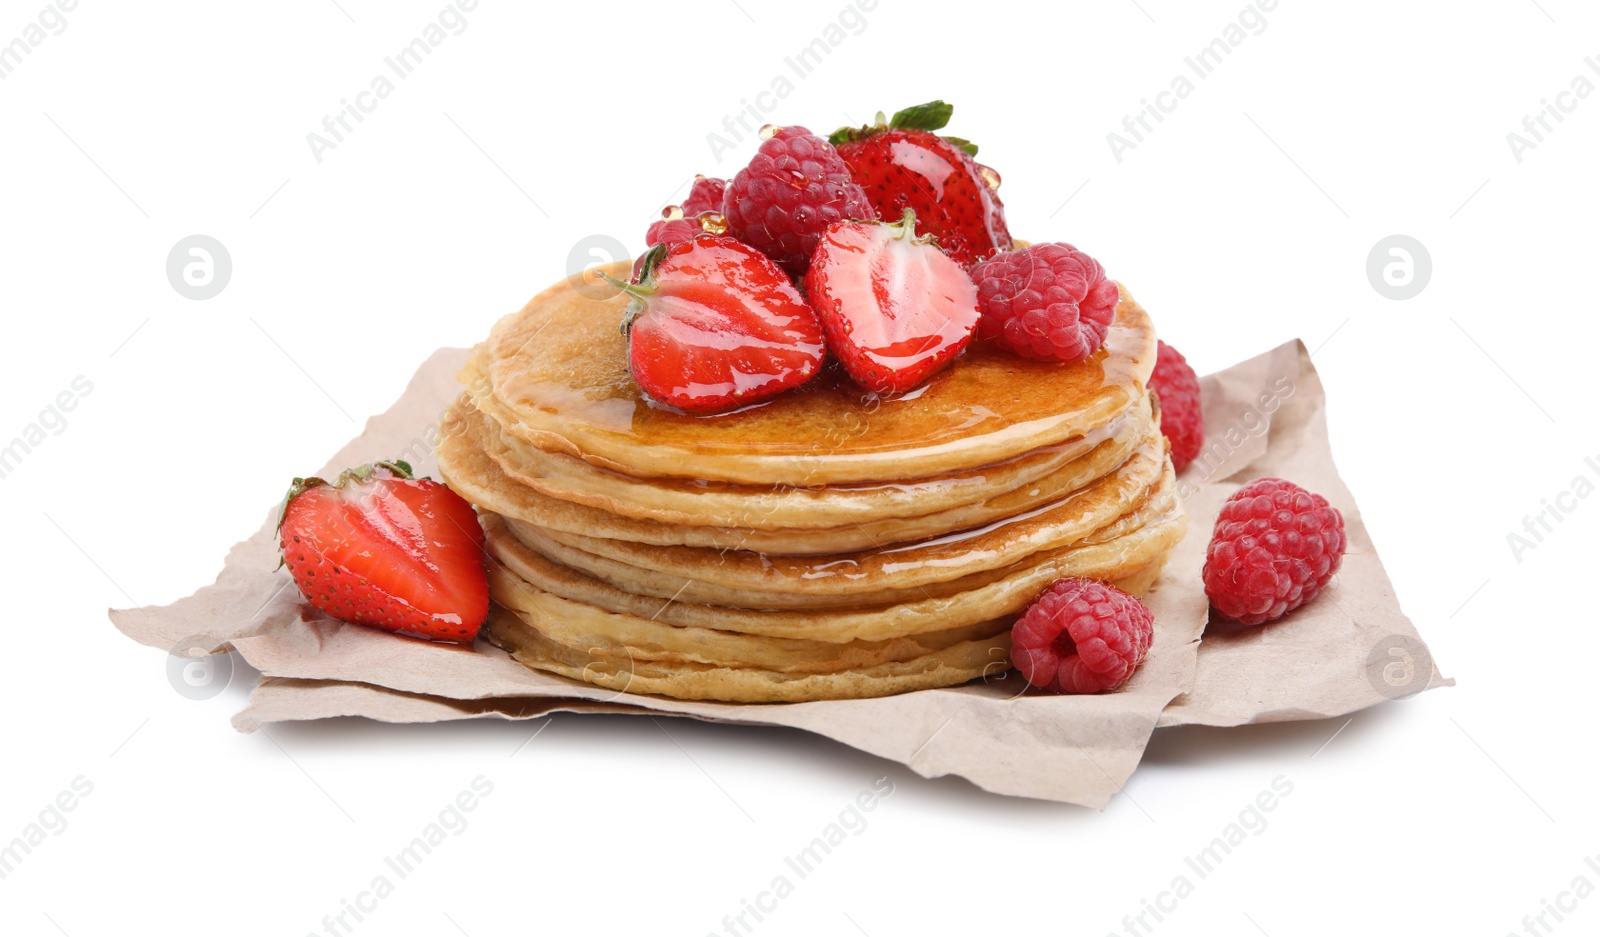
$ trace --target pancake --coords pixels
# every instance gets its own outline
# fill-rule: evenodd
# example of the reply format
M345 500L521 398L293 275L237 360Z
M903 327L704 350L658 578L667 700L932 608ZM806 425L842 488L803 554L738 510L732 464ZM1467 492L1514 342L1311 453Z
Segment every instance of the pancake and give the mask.
M722 586L672 574L639 569L562 545L554 545L529 526L512 520L512 532L519 542L549 559L621 589L660 600L681 601L728 608L809 610L815 612L901 605L949 598L1006 579L1021 568L1043 563L1054 556L1088 544L1074 544L1037 554L1018 564L986 570L944 582L906 588L882 587L846 595L812 595ZM1132 534L1101 545L1111 547L1111 552L1100 555L1115 558L1151 534L1142 525ZM1108 580L1116 575L1098 569L1081 567L1067 559L1061 563L1058 576L1085 576ZM1179 508L1174 508L1171 517L1163 515L1161 519L1179 526L1186 523Z
M729 414L695 416L648 400L628 373L622 294L592 298L573 279L548 289L496 325L459 374L467 390L446 413L436 454L444 481L474 504L484 531L493 609L484 633L523 665L621 691L744 703L864 698L962 683L1009 668L1010 629L1015 617L1057 578L1084 576L1114 583L1138 596L1151 587L1188 527L1148 381L1157 355L1150 317L1123 289L1105 345L1082 363L1034 362L980 343L913 392L881 396L854 385L835 362L804 386ZM605 268L616 277L629 273L623 261Z
M763 602L802 603L814 607L871 604L913 589L919 590L1013 565L1033 553L1064 547L1092 533L1133 510L1160 482L1168 459L1158 431L1112 473L1054 502L978 528L888 548L814 556L787 556L693 547L659 547L569 533L527 525L517 528L519 538L549 558L638 592L679 594L691 601L759 608Z
M1008 619L875 641L823 642L815 640L748 635L712 629L677 627L607 610L538 590L504 567L491 568L491 587L497 603L521 616L552 641L600 655L671 664L706 664L730 667L755 667L793 673L828 673L911 660L967 642L991 638L1011 625Z
M490 400L480 402L491 423L486 451L509 477L557 500L592 507L617 516L683 526L707 526L756 530L785 530L841 527L893 518L926 515L983 501L1038 481L1084 455L1115 434L1127 432L1128 421L1145 418L1136 406L1106 425L1061 444L1045 447L1011 459L935 478L810 487L784 486L744 486L723 482L661 478L641 479L591 465L574 456L544 451L504 431L492 418L499 408Z
M672 664L601 655L552 641L524 618L500 608L492 614L484 629L489 639L523 665L622 692L653 694L683 699L757 703L798 702L826 699L860 699L961 684L995 671L1009 657L1009 630L986 640L964 642L914 659L831 673L785 673L753 667L730 667L702 664Z
M541 449L580 457L592 464L636 477L673 477L761 485L814 486L938 477L1013 458L1078 437L1105 425L1142 399L1156 358L1156 337L1149 316L1124 290L1104 346L1084 361L1069 365L1028 360L981 342L970 347L956 363L908 394L885 396L863 391L833 366L806 385L730 415L696 416L651 403L628 373L626 340L619 328L627 296L593 300L564 280L498 322L462 376L476 402L504 409L495 415L507 432ZM626 277L630 264L618 261L607 269L613 276Z
M1118 425L1117 432L1086 454L1036 481L977 503L915 517L881 518L834 528L761 530L682 525L623 517L586 505L564 501L519 483L484 450L493 427L482 414L460 400L446 417L453 430L443 435L436 452L440 472L454 489L480 507L553 531L654 546L683 546L792 555L859 551L992 523L1065 497L1124 463L1137 445L1147 441L1156 428L1146 403ZM754 503L746 509L754 513L760 508Z
M1001 577L946 596L919 596L904 603L843 609L746 609L698 604L677 598L639 595L549 560L514 537L502 517L484 515L488 555L534 589L667 629L688 628L824 642L881 641L917 634L960 628L1020 612L1050 583L1066 576L1085 576L1115 582L1136 596L1148 589L1171 547L1181 539L1187 525L1181 508L1170 494L1158 513L1137 530L1109 542L1068 548L1039 556Z
M525 666L623 692L657 694L676 698L758 703L867 698L961 684L1010 669L1010 617L987 621L969 629L942 632L934 639L836 645L840 651L814 658L810 641L792 641L751 647L724 633L658 626L680 650L652 644L653 635L633 635L634 622L594 608L566 602L516 583L503 586L526 596L492 612L484 630L487 637ZM1160 568L1159 561L1135 576L1146 588ZM640 642L638 646L620 642L615 636L626 634ZM1133 580L1120 583L1144 591ZM497 581L508 575L501 569Z

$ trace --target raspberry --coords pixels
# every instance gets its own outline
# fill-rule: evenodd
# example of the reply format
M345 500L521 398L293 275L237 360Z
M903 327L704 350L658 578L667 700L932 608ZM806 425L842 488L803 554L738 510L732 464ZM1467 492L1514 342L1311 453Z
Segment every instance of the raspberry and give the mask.
M705 230L697 218L690 216L677 219L666 217L651 224L647 230L646 241L647 245L652 247L660 243L675 244L691 240Z
M662 217L648 226L646 238L647 246L654 246L660 243L675 244L691 240L706 230L699 216L708 212L721 213L724 190L728 184L724 180L697 175L694 180L688 197L681 206L669 206L662 211Z
M1203 572L1205 590L1216 610L1248 626L1275 620L1315 598L1339 568L1347 542L1343 516L1322 497L1280 478L1260 478L1242 487L1225 502L1216 521Z
M687 217L693 217L707 211L722 212L724 193L728 183L724 180L697 175L693 183L688 197L681 206L683 214Z
M1125 682L1145 659L1153 639L1153 613L1137 598L1107 583L1082 578L1056 580L1020 617L1013 627L1011 660L1028 683L1054 693L1087 694L1113 689Z
M852 180L849 168L831 144L802 127L783 127L763 142L749 165L739 171L725 190L722 209L731 235L762 251L792 275L803 275L821 233L831 224L846 219L871 219L877 217L864 191Z
M1180 352L1158 339L1158 358L1148 387L1159 396L1161 429L1171 445L1171 457L1175 470L1181 472L1200 452L1204 439L1204 429L1199 382L1195 372Z
M982 317L976 334L1027 358L1072 362L1085 359L1103 344L1119 298L1118 285L1107 279L1102 266L1091 257L1068 244L1046 243L1015 251L1002 252L972 266L969 272L977 286Z

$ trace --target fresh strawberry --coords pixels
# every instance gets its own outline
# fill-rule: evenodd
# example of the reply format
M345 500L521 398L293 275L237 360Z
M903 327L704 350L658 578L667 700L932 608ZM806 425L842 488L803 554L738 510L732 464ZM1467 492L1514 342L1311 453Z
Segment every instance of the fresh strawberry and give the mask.
M655 400L686 411L701 413L724 411L757 402L804 383L819 371L826 352L820 322L787 275L757 249L728 237L704 233L685 243L655 246L641 260L633 283L610 281L633 297L622 324L629 340L629 367L637 383Z
M829 346L850 376L863 387L881 393L908 390L945 366L966 347L979 320L976 286L957 262L939 250L929 237L916 238L916 214L908 207L899 223L845 221L833 224L822 234L804 280L806 291L823 324Z
M880 112L874 125L836 130L829 138L849 167L852 179L864 189L880 220L897 221L906 209L913 209L927 231L936 237L939 246L963 266L1013 246L997 191L1001 179L994 171L973 161L978 147L963 139L936 135L949 120L954 107L939 100L900 111L887 121Z
M472 506L444 485L428 479L414 479L405 461L373 463L343 472L332 484L319 478L295 479L286 499L278 529L282 559L309 604L339 620L451 642L472 643L488 611L488 583L481 556L483 533Z

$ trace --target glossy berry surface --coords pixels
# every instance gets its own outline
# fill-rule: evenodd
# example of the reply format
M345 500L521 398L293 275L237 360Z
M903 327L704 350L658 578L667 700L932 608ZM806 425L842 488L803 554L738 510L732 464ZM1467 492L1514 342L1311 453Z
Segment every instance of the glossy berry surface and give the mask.
M982 317L977 336L1030 359L1070 362L1082 361L1103 345L1121 295L1119 289L1095 259L1069 244L1048 243L1000 253L971 267L970 274L977 286Z
M721 213L724 195L728 183L722 179L698 175L692 183L689 195L683 202L681 209L685 217L694 217L708 211Z
M1175 470L1181 472L1201 451L1204 441L1204 424L1201 403L1201 389L1197 375L1181 353L1163 341L1158 340L1158 358L1148 387L1157 394L1160 404L1160 427L1170 445L1171 457Z
M1013 246L999 193L1000 177L995 171L976 162L968 152L977 149L965 140L943 137L934 132L943 128L954 108L939 101L898 112L887 123L859 128L843 128L831 136L856 182L863 188L879 220L897 221L908 208L916 213L924 232L933 235L941 248L964 267Z
M1085 578L1059 579L1032 604L1013 626L1011 659L1023 677L1034 686L1053 693L1088 694L1114 689L1128 680L1144 660L1153 641L1153 614L1139 599L1107 583Z
M815 313L784 272L753 247L727 237L702 234L687 242L655 248L643 261L639 282L623 288L633 296L626 323L630 372L639 385L651 398L679 409L700 413L719 412L758 402L809 380L821 367L825 354L822 328Z
M471 643L488 612L488 584L482 556L483 533L472 506L444 485L432 480L411 478L406 463L379 463L344 472L333 484L316 478L295 479L278 530L283 562L309 605L339 620L447 641Z
M1274 621L1317 597L1338 570L1348 542L1343 517L1326 499L1282 478L1260 478L1240 488L1223 505L1215 524L1203 571L1204 588L1215 610L1248 626Z
M822 232L837 221L874 218L872 206L831 143L801 127L783 127L764 140L752 161L737 173L724 192L723 211L730 235L763 252L793 276L803 275Z
M823 324L830 349L852 379L866 389L882 393L910 390L950 363L968 345L979 318L976 289L963 269L925 238L916 237L916 218L909 211L901 223L841 222L830 227L820 239L804 281L806 293Z

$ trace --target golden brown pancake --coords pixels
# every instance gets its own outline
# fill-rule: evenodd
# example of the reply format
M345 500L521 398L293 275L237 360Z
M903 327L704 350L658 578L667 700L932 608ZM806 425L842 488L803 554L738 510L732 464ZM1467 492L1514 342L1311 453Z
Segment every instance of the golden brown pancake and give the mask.
M1153 507L1146 524L1106 542L1077 545L1037 556L999 576L944 595L915 595L902 602L850 608L743 609L637 594L552 561L515 538L502 517L484 515L489 556L536 589L611 612L659 623L662 627L709 629L736 633L829 642L876 641L962 627L1019 612L1053 581L1068 576L1084 576L1125 584L1125 590L1142 595L1171 548L1183 536L1187 522L1171 492Z
M685 597L690 601L763 608L762 602L821 607L876 603L911 590L921 590L1013 565L1029 555L1069 545L1133 510L1162 479L1167 454L1159 436L1144 443L1117 470L1053 503L981 527L913 543L863 551L812 556L786 556L693 547L659 547L569 533L527 525L517 528L518 536L548 558L636 591Z
M892 606L809 610L759 610L700 605L635 595L548 561L504 533L492 537L490 551L495 560L528 585L572 601L672 629L705 629L723 632L836 643L855 641L878 641L964 627L992 618L1020 613L1049 583L1073 575L1110 581L1136 596L1148 589L1173 543L1183 535L1182 518L1170 513L1152 525L1115 543L1080 546L1053 553L1032 564L1023 564L1005 578L967 591ZM497 601L511 602L509 598L497 595Z
M962 684L980 677L996 677L1010 668L1010 618L987 621L969 628L942 632L935 637L832 645L834 652L805 640L774 642L754 647L722 632L660 626L643 618L633 620L537 592L500 569L496 577L499 602L484 630L491 641L528 667L625 692L754 703L863 698ZM1117 584L1141 595L1160 570L1159 562Z
M809 486L936 477L1008 459L1080 436L1108 423L1142 398L1157 355L1154 329L1146 312L1124 291L1104 347L1079 363L1035 362L984 344L971 345L958 361L913 392L887 397L863 391L833 367L806 385L731 415L689 415L651 403L628 374L626 340L619 328L627 297L592 299L565 280L535 297L523 310L501 319L462 376L471 394L515 436L548 451L566 453L635 477L666 476L759 485ZM608 272L626 277L629 264L619 261Z
M1017 490L1063 468L1114 436L1137 432L1128 423L1149 421L1146 406L1135 406L1107 425L1058 445L1045 447L1005 461L932 478L811 487L781 486L745 486L721 482L660 477L641 479L591 465L573 456L543 451L503 431L490 417L485 452L514 480L558 500L595 508L613 515L679 526L706 526L760 530L792 530L867 525L886 519L919 516L971 505Z
M1036 554L1024 563L991 569L944 582L906 588L884 587L861 593L842 595L814 595L763 591L704 583L685 577L639 569L551 542L526 525L512 521L518 540L546 557L625 590L670 601L685 601L732 608L809 610L815 612L910 604L922 600L939 600L978 589L1011 576L1020 567L1046 563L1075 548L1077 544ZM1133 536L1121 537L1107 545L1115 551L1130 550L1128 544L1156 536L1142 527ZM1085 576L1108 580L1116 576L1092 570L1079 570L1069 563L1058 576ZM1169 528L1180 528L1186 523L1179 509L1161 519ZM1162 540L1163 549L1177 542Z
M1087 453L1038 480L974 503L920 516L883 518L831 528L762 530L683 525L621 517L593 507L556 498L518 482L486 449L492 429L486 417L459 400L446 419L456 429L443 435L436 451L440 472L454 489L480 507L556 532L585 535L646 545L742 550L773 554L829 554L879 548L898 542L921 539L992 523L1065 497L1100 478L1126 461L1136 446L1158 436L1148 405L1140 404L1128 419L1119 422L1116 433ZM760 501L752 501L744 509L753 516L764 510Z
M874 641L825 642L806 639L754 636L712 629L676 627L626 614L618 614L539 590L504 567L491 568L492 589L498 604L533 622L548 639L597 654L673 664L691 663L736 667L752 666L795 673L826 673L909 660L965 642L990 638L1010 625L1009 619Z
M731 667L702 664L674 664L598 654L550 640L525 616L497 608L484 629L490 640L526 666L623 692L663 695L681 699L704 699L751 703L796 702L826 699L859 699L961 684L981 676L1001 673L1006 669L1010 643L1008 629L986 640L965 642L912 659L829 673L788 673L753 667Z

